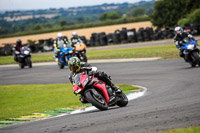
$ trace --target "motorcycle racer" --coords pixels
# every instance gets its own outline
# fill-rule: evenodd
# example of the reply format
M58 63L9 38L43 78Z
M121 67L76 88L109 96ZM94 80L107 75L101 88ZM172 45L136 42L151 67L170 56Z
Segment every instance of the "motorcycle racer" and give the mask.
M97 68L95 67L93 67L89 64L85 62L80 62L80 59L77 57L71 57L68 62L69 70L70 68L71 72L69 78L70 81L73 85L74 81L74 77L76 76L76 73L81 72L85 72L89 71L88 75L93 75L98 78L105 82L108 85L117 93L121 93L122 92L119 87L114 85L111 81L110 75L109 77L105 72L97 71L96 72ZM81 95L80 97L80 101L84 103L84 100Z
M77 32L73 32L72 35L72 36L69 41L69 45L73 47L74 47L74 44L78 43L76 42L82 43L82 41L78 35L78 33Z
M17 63L18 62L18 58L17 57L20 53L20 51L23 46L21 39L17 39L16 43L14 47L14 59Z
M176 26L174 30L176 34L175 33L174 41L176 45L176 46L179 50L179 53L180 57L184 57L182 45L183 42L182 42L184 38L188 37L191 38L191 39L196 41L194 37L190 34L188 32L184 31L182 27L178 26Z
M58 58L58 56L60 52L60 48L67 46L67 42L68 43L66 39L64 37L63 39L63 34L62 33L58 33L57 36L57 37L54 41L54 45L53 43L54 48L55 58Z

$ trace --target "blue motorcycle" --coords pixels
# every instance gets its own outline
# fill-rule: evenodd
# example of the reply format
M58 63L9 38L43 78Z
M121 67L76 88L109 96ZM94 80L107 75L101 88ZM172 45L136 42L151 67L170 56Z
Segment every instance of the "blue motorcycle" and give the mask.
M199 50L199 46L197 45L197 41L195 40L191 40L193 39L187 37L183 39L182 47L185 61L189 63L192 67L194 67L198 64L200 67L200 61Z
M71 47L62 47L61 49L60 47L60 52L58 58L58 65L60 69L62 69L66 66L68 66L68 61L70 57L72 57L73 52L73 48Z

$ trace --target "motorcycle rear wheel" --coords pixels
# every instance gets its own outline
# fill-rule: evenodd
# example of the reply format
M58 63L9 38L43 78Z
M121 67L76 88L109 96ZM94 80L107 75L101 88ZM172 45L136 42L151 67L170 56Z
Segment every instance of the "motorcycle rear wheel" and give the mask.
M87 57L85 53L83 55L83 61L86 62L87 62Z
M102 97L99 98L95 96L96 95L91 92L91 91L87 91L85 94L86 98L88 99L90 103L93 103L91 104L100 110L103 110L101 111L106 110L108 109L108 105L105 99L105 98L100 95Z
M193 52L192 55L198 65L200 66L200 57L198 53L197 52Z
M117 94L120 96L117 96L121 99L116 103L119 107L123 107L127 105L128 103L128 99L126 95L122 92L121 94Z

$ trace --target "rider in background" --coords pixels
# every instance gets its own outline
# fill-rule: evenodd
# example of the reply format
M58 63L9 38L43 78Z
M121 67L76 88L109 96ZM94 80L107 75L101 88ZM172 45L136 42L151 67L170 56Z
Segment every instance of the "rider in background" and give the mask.
M174 43L175 41L176 46L179 50L180 57L184 57L182 45L183 42L182 42L184 38L188 37L191 38L191 39L196 41L194 37L190 34L188 32L184 31L182 27L178 26L176 26L174 30L175 32Z
M60 48L67 46L67 42L68 43L66 38L64 38L62 33L58 33L57 36L57 37L54 41L54 45L53 43L54 48L55 58L57 59L60 53Z
M72 35L72 36L69 41L70 46L74 47L74 43L75 44L78 42L82 43L82 41L78 35L78 33L77 32L73 32Z
M18 62L18 58L17 57L20 53L20 51L23 46L21 39L17 39L16 44L14 46L14 59L17 63Z
M74 83L74 77L75 77L77 73L82 72L84 72L89 71L88 75L93 75L101 80L105 82L105 84L110 86L112 89L116 91L116 93L120 93L122 92L119 87L114 85L111 81L110 75L109 77L105 72L97 71L96 72L97 68L95 67L93 67L89 64L85 62L80 62L80 59L77 57L71 57L68 62L69 70L70 68L71 72L69 78L69 79L72 84ZM80 97L80 101L84 103L84 100L81 95Z

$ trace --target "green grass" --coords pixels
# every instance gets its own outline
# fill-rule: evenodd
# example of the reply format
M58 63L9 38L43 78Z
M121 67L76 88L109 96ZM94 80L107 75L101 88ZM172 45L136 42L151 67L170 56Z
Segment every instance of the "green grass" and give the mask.
M73 91L72 86L71 84L56 84L44 85L38 84L36 85L1 85L0 88L0 120L6 120L6 119L20 116L24 115L28 115L34 113L41 112L49 110L53 110L66 107L80 105L81 103L78 96L74 95ZM123 90L138 89L137 87L133 87L130 85L119 85L119 87Z
M168 45L166 46L153 46L149 47L135 48L122 49L110 50L97 50L89 51L87 55L89 59L101 59L118 58L135 58L152 57L162 57L166 59L171 58L178 58L179 56L177 48L173 45Z
M164 46L154 46L150 47L134 48L123 49L109 50L92 50L87 52L87 55L88 59L105 59L124 58L135 58L154 57L161 57L164 59L179 58L179 53L177 49L174 45L168 45ZM54 61L53 56L53 54L48 54L50 55L32 55L32 62L43 62ZM5 64L11 64L16 63L11 55L8 57L0 57L0 65Z
M161 132L158 133L200 133L200 126L196 127L194 127L179 129L175 129Z

